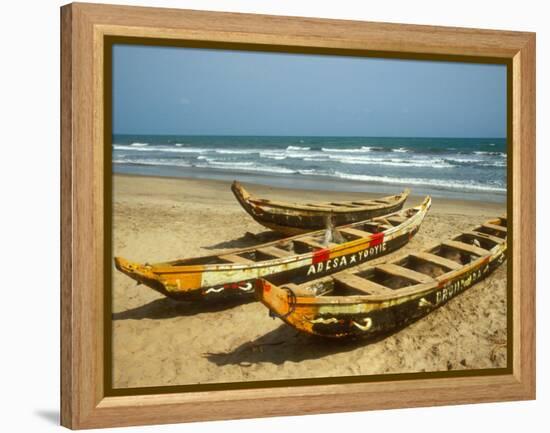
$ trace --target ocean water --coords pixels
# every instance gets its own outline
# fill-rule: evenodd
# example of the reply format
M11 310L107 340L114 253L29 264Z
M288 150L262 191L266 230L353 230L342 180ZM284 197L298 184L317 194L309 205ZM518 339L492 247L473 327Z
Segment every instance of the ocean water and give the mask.
M408 186L414 194L430 194L435 197L455 198L504 202L506 198L506 171L507 163L506 140L502 138L405 138L371 137L287 137L235 136L170 136L114 135L112 158L114 172L145 175L233 180L294 188L347 191L397 192Z

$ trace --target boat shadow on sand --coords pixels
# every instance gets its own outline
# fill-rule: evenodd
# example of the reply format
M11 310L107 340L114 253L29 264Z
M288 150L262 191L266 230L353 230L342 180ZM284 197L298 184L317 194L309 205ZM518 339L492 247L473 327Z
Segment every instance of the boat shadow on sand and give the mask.
M164 297L134 308L119 312L112 313L112 320L130 320L153 319L167 319L185 316L191 316L203 313L210 313L222 311L255 301L254 297L246 298L238 298L216 301L218 302L193 302L177 301Z
M271 242L285 238L285 236L276 232L270 230L258 233L247 232L240 237L232 240L219 242L219 243L207 246L203 246L204 249L211 250L215 250L231 248L243 248L254 247L266 243Z
M339 339L330 339L304 334L299 332L287 325L283 324L277 328L251 341L245 343L230 351L217 353L211 352L202 355L218 366L233 365L248 366L259 363L270 363L278 365L282 364L286 361L298 362L311 359L317 359L338 353L344 353L379 342L403 329L405 326L387 333L371 338Z

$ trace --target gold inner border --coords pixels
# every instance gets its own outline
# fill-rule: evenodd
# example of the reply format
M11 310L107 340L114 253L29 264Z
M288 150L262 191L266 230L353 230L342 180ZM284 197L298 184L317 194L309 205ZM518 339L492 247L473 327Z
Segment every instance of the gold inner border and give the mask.
M513 196L512 180L513 168L513 60L494 57L394 52L356 49L298 46L182 39L158 37L121 36L102 34L103 47L97 52L103 54L103 114L103 210L104 237L103 248L104 269L103 290L103 354L103 393L105 397L178 393L204 391L269 388L282 387L360 383L422 379L492 376L505 375L513 373L513 262L513 214L512 210ZM389 59L418 60L505 65L507 70L507 190L508 242L507 279L507 366L503 368L429 372L384 374L372 375L255 381L124 388L112 388L112 206L112 47L116 44L249 51L326 55L352 57L371 57Z

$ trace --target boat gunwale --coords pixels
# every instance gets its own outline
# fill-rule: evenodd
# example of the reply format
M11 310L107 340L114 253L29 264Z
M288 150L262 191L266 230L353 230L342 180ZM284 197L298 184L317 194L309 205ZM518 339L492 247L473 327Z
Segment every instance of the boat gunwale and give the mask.
M154 264L144 265L139 265L146 267L148 271L160 276L166 274L203 272L221 272L234 271L267 267L286 264L309 259L313 257L319 251L327 251L334 253L353 248L372 241L373 236L384 234L384 238L406 230L410 225L419 226L422 222L431 205L431 197L427 195L421 204L410 208L400 210L390 214L342 226L335 227L335 230L339 230L349 228L382 218L387 218L414 209L418 209L415 214L400 224L378 233L372 233L370 236L349 241L338 245L332 248L328 247L316 251L312 251L302 254L293 255L286 258L277 258L249 264L225 263L214 264L174 265L170 265L171 262L162 262ZM325 232L325 228L320 230L314 231L289 237L245 249L235 249L208 256L197 257L196 259L210 257L219 257L236 253L240 254L255 251L259 248L263 248L276 245L281 242L287 242L306 237L318 235Z
M245 201L253 211L257 208L261 208L263 212L269 213L288 214L303 214L303 212L314 215L324 214L328 215L332 214L349 213L353 214L368 211L373 211L396 206L406 201L410 194L410 189L405 188L401 193L371 199L367 200L373 202L377 200L391 200L391 202L386 204L379 203L375 203L358 207L349 207L341 209L335 207L327 208L331 205L325 205L319 204L320 207L311 206L281 201L257 198L247 190L239 182L234 181L232 187L233 192L240 197L239 202ZM263 208L278 209L283 209L288 212L266 211ZM347 200L345 201L335 201L332 203L351 203L355 200ZM248 195L243 196L242 190Z
M394 293L390 293L386 295L375 295L319 296L306 296L296 295L293 304L307 306L327 306L350 305L370 303L375 304L401 300L402 298L421 297L438 288L444 287L448 283L459 278L461 274L466 274L491 262L507 251L506 242L496 245L490 249L488 254L481 256L457 270L451 270L433 279L433 282L415 284L402 289L394 289ZM271 290L276 290L283 291L286 284L275 285L260 277L263 285L269 285ZM396 263L411 256L407 254L394 259L386 263ZM376 268L377 265L369 265L369 266L353 270L362 272ZM427 249L422 250L422 252L427 252L442 245L442 242ZM316 280L312 280L300 285L301 287L311 286ZM322 278L333 279L338 273L324 277ZM460 236L465 232L462 232L450 238L450 240ZM351 270L346 270L341 273L350 272Z

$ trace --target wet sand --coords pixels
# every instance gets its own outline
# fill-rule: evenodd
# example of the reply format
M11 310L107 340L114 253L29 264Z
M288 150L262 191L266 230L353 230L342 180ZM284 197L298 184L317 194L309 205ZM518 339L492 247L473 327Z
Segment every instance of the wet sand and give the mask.
M472 287L426 317L399 331L376 341L333 342L300 334L278 319L269 318L267 309L258 302L214 304L197 304L170 300L113 269L113 387L118 388L342 376L506 367L506 266L501 266L488 278ZM228 182L222 181L115 175L113 181L113 254L140 262L152 262L216 253L257 244L259 239L246 232L269 238L267 230L249 217L234 199ZM384 262L407 251L418 251L491 218L505 213L505 204L435 199L433 205L417 235L402 249L369 263ZM279 189L256 185L244 185L256 194L276 199L320 201L354 199L381 195ZM405 207L419 204L423 197L411 196Z

